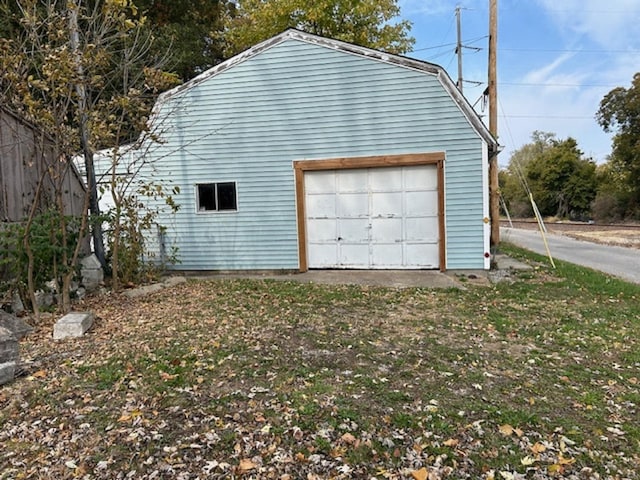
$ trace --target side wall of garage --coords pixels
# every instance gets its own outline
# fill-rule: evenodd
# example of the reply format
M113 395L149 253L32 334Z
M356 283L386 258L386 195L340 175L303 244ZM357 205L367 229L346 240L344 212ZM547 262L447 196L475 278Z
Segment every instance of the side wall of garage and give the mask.
M295 185L293 161L436 152L444 152L446 237L446 268L484 268L484 240L483 207L487 200L483 185L483 141L436 75L336 48L292 38L281 41L164 96L156 109L159 127L164 141L147 152L148 167L144 173L150 177L166 179L168 186L181 188L174 198L181 206L179 213L159 218L166 228L165 241L167 248L176 246L180 263L174 268L187 270L296 269L300 267ZM235 186L238 201L235 209L222 211L203 211L198 204L198 189L201 184Z

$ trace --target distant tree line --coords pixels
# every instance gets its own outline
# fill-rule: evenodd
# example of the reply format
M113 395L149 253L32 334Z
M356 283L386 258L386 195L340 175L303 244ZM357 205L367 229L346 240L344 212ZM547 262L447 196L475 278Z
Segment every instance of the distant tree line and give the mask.
M531 142L512 153L508 166L499 173L501 193L510 215L517 217L533 217L532 197L542 215L574 220L592 220L608 222L640 221L640 73L636 73L630 88L617 87L604 97L595 118L605 131L614 133L612 151L604 164L598 165L591 159L584 156L574 138L558 139L554 133L533 131Z

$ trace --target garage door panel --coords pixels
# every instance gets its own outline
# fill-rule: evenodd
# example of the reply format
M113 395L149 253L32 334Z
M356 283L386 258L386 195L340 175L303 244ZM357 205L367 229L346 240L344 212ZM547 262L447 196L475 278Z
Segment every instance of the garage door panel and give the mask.
M338 221L339 227L338 235L334 238L342 242L355 242L364 244L368 244L369 238L369 219L341 219Z
M346 194L342 193L337 197L337 215L341 218L351 218L356 217L365 218L369 218L369 198L368 193L350 193Z
M307 230L308 238L313 239L314 243L318 243L335 242L338 236L337 229L337 221L334 219L309 219L307 223Z
M405 167L405 183L404 185L406 190L437 190L437 169L435 165L431 166L419 166Z
M341 193L351 193L358 192L367 194L368 190L368 181L367 183L368 174L366 169L351 169L340 171L337 175L337 191Z
M317 193L316 194L308 195L306 205L309 218L336 218L336 195L332 193L321 194Z
M341 244L339 250L339 265L343 267L362 268L366 268L369 263L369 252L368 245L356 244Z
M332 267L338 267L336 260L338 257L338 246L335 244L309 244L308 257L309 266L313 268Z
M405 214L412 216L436 216L438 208L438 194L434 191L413 191L411 192L406 192L406 201Z
M374 244L371 248L371 266L375 268L402 268L404 264L403 253L403 248L402 244Z
M375 217L392 216L398 216L402 215L402 198L403 196L401 192L394 193L378 192L380 193L373 192L371 195L372 202L371 203L371 215Z
M316 171L311 175L305 175L305 190L307 194L320 193L335 193L336 189L336 175L335 171Z
M437 243L425 243L413 244L409 243L405 245L405 262L407 266L415 266L425 268L438 268L439 264L439 247Z
M391 243L402 242L403 220L400 216L399 218L375 218L371 220L371 241L377 243Z
M430 242L435 242L437 243L439 235L439 223L437 217L421 217L417 218L405 218L405 239L409 242L423 241Z
M397 191L399 192L403 190L403 173L401 167L386 167L388 168L376 169L369 169L369 187L372 192L382 192Z

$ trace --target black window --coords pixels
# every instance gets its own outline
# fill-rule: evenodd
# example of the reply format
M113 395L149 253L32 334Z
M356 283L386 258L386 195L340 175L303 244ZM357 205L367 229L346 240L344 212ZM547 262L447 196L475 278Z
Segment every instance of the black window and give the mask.
M198 211L233 211L237 210L236 182L222 182L220 183L197 184L197 205Z
M216 184L217 190L217 196L218 210L237 210L236 191L236 186L235 182L228 182L224 183L220 183Z

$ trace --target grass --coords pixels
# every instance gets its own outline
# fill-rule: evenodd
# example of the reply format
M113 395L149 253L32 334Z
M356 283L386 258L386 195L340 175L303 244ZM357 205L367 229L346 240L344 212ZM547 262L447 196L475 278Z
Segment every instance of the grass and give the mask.
M43 324L21 345L23 358L31 362L32 374L0 390L0 464L6 465L0 479L39 476L54 478L114 478L135 468L137 478L188 473L193 476L277 478L286 473L294 478L318 475L322 478L406 478L424 466L435 476L491 478L501 472L539 478L597 474L602 478L636 478L640 467L640 429L637 423L640 393L640 287L560 261L550 270L543 257L506 245L505 252L535 266L533 270L515 275L512 282L486 286L465 282L463 290L395 289L349 286L328 286L269 280L194 281L142 299L98 297L82 307L94 310L99 320L91 334L79 340L52 343L49 339L51 324Z

